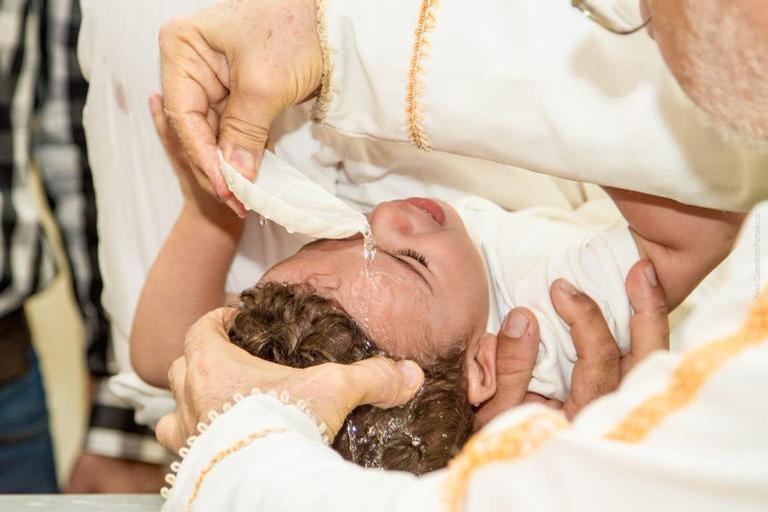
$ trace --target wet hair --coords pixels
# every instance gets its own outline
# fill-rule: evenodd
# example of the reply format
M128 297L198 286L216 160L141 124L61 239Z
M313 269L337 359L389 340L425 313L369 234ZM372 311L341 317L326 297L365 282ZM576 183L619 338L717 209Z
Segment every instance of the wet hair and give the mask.
M459 347L426 363L419 361L425 373L425 384L413 399L402 406L385 410L371 406L359 406L347 417L333 443L333 448L345 458L364 466L407 471L416 474L422 474L444 467L468 439L471 432L473 413L467 398L463 342ZM320 295L310 285L267 282L242 292L238 314L229 332L231 341L255 356L291 367L304 368L328 362L349 364L377 355L384 355L348 313L336 301Z

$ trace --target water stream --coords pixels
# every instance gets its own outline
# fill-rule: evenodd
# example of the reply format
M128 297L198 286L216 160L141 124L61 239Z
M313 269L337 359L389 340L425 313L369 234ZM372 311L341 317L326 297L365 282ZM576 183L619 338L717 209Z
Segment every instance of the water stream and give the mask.
M387 422L367 426L359 425L351 418L346 422L346 432L348 436L349 450L354 462L367 467L382 467L384 451L390 440L395 434L408 436L412 445L418 449L422 448L422 440L410 430L410 426L414 420L414 411L416 400L412 400L402 407L408 408L403 416L390 418ZM363 254L365 275L369 280L375 278L374 267L376 255L376 243L369 227L363 234ZM367 330L367 315L364 311L361 319L362 327ZM374 286L373 281L369 281L368 285ZM367 446L367 450L361 449ZM381 355L385 355L382 351Z
M364 239L363 246L364 268L366 277L372 277L373 273L373 267L376 254L376 244L371 229L367 228L363 235Z

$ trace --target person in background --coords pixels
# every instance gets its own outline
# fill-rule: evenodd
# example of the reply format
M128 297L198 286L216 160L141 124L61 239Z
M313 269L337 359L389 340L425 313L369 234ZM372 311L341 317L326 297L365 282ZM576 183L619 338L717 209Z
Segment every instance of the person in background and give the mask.
M102 285L98 262L95 201L82 123L82 112L87 90L75 55L80 22L79 1L20 0L0 3L0 198L2 206L0 304L0 493L46 493L58 491L43 381L23 306L25 300L48 286L59 271L50 241L42 229L33 188L32 169L36 166L40 170L43 186L65 247L66 262L72 277L73 291L84 323L88 370L92 378L93 400L84 451L79 458L67 489L74 492L153 492L161 482L162 467L144 462L147 444L162 455L149 430L134 424L131 410L105 394L104 381L111 374L109 324L100 302Z

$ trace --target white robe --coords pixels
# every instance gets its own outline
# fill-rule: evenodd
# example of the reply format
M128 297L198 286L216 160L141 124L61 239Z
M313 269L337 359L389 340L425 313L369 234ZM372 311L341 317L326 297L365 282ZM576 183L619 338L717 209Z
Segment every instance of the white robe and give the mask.
M331 64L330 83L321 97L320 117L325 124L346 135L390 141L415 142L409 129L415 124L428 147L453 154L464 155L565 178L644 192L699 206L745 211L768 194L768 154L724 142L713 127L708 127L667 69L654 42L643 32L621 38L596 26L564 0L421 0L389 0L380 9L359 0L326 0L324 35ZM427 5L423 54L415 53L420 16ZM414 123L409 123L409 111L415 111Z

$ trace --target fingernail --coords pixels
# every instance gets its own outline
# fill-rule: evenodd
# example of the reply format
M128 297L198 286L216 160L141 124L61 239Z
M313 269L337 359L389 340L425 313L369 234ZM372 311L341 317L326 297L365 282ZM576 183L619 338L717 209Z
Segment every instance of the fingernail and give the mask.
M518 338L522 337L528 328L529 322L527 316L517 311L513 311L506 318L502 327L502 331L505 336L512 338Z
M656 287L658 286L658 279L654 268L652 264L647 264L643 270L643 272L647 281L651 286Z
M562 290L570 295L577 295L580 293L571 283L564 279L559 280L559 286L561 290Z
M255 160L254 156L251 152L241 148L235 148L232 152L230 159L230 162L240 171L252 174L255 168Z
M411 361L399 361L397 364L404 377L406 385L410 388L420 385L422 378L422 372L419 366L415 363Z

